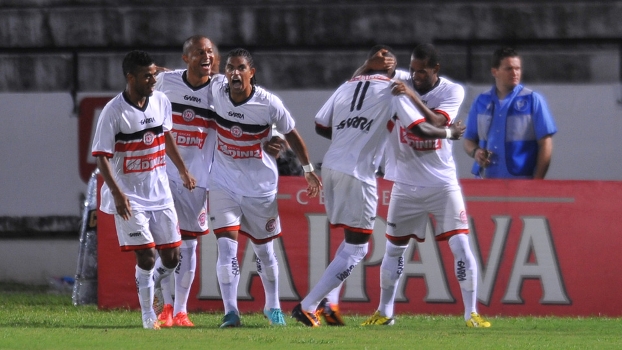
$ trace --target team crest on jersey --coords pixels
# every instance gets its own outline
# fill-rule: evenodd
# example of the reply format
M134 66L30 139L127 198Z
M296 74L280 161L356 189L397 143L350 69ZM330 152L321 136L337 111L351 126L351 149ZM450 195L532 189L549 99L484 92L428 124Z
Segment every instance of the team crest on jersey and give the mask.
M154 133L152 132L146 132L143 137L143 141L145 145L151 145L154 141L156 137Z
M465 211L463 209L460 213L460 218L461 222L466 224L468 222L467 219L467 215Z
M276 227L276 219L274 218L272 218L268 220L265 227L267 232L271 232L275 231Z
M182 116L185 121L188 122L192 121L195 117L195 113L194 110L190 109L187 109L183 111Z
M518 111L522 111L526 109L527 104L525 100L519 99L521 100L517 100L515 104L515 109Z
M242 130L239 126L235 125L230 130L232 135L237 138L241 137L243 135L243 131Z

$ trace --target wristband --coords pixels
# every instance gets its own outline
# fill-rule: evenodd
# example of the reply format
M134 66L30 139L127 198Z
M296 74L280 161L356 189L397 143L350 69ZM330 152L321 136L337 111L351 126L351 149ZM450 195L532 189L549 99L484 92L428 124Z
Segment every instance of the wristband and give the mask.
M480 147L475 147L471 153L470 155L472 159L473 158L475 157L475 153L476 153L479 148L480 150Z
M448 128L444 129L446 130L446 139L451 139L452 135L452 133L450 129Z
M315 171L314 170L313 165L311 164L306 164L308 165L303 165L302 167L304 171L305 172L307 173Z

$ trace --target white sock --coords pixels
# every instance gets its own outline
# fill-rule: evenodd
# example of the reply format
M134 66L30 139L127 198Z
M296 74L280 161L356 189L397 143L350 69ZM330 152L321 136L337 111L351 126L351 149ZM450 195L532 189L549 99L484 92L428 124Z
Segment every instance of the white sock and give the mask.
M251 243L257 257L257 271L261 278L265 293L265 309L269 310L273 308L280 309L280 305L278 289L278 262L275 255L273 245L273 241L269 241L268 243L258 245Z
M168 304L171 305L173 304L173 300L170 280L171 276L172 275L167 275L169 276L162 276L160 282L160 286L162 290L163 300L164 304ZM160 257L158 257L156 261L156 266L160 266L162 265Z
M225 314L233 311L239 314L237 303L237 292L240 276L240 270L237 257L238 241L223 237L217 239L218 249L217 276L224 305Z
M380 269L380 287L381 285L380 300L378 310L382 316L388 317L392 317L394 312L394 306L395 296L399 280L402 275L404 264L404 253L408 246L409 245L399 246L387 240L386 245L385 252Z
M477 312L476 304L477 302L476 298L477 284L477 264L469 245L468 236L465 234L458 234L451 237L448 242L451 250L454 256L454 272L460 285L465 311L464 316L466 320L470 319L471 312Z
M153 309L153 301L154 289L153 274L154 270L145 270L136 265L135 277L137 288L139 301L143 320L150 318L154 320L157 318Z
M326 296L327 299L330 304L335 304L336 306L339 302L340 293L343 285L343 281L335 288L329 292ZM343 249L346 241L342 241L337 250L334 255L337 256Z
M176 269L174 268L168 268L163 265L162 262L161 258L157 258L153 271L153 275L154 285L156 288L161 287L162 281L163 278L171 275L171 273Z
M196 252L197 242L196 238L191 240L182 240L182 244L180 248L180 262L175 271L174 278L175 276L175 290L174 311L173 315L176 315L180 312L187 313L187 303L192 283L194 279L196 267Z
M353 244L345 243L343 249L335 257L325 271L320 280L309 293L301 302L302 309L308 312L314 312L322 299L332 290L342 284L349 275L352 270L365 256L368 250L368 243L360 244Z

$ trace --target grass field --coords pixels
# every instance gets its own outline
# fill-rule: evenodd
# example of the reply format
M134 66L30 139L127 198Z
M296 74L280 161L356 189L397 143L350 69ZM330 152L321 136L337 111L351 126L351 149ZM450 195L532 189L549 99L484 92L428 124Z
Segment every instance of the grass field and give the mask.
M191 328L176 328L153 331L143 329L139 312L123 310L102 311L93 306L73 306L69 295L50 294L43 289L21 288L3 288L0 284L0 349L196 349L428 349L622 349L622 318L547 318L524 317L519 318L497 317L489 318L492 323L492 329L468 329L460 317L419 315L398 315L395 326L363 327L359 325L367 316L345 316L347 327L323 327L312 329L302 326L289 317L287 327L269 327L261 314L242 314L243 327L232 329L218 329L222 314L195 313L190 316L197 327Z

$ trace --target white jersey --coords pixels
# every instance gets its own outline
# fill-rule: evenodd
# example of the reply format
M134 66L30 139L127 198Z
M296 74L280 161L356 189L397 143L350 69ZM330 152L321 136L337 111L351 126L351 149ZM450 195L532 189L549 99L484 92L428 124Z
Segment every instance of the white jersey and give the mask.
M255 86L252 94L245 102L236 104L229 97L227 82L223 75L213 77L211 89L213 105L217 114L216 118L217 142L210 178L212 188L219 187L249 197L262 197L277 193L278 171L275 158L263 152L263 143L272 137L272 125L280 134L287 134L295 128L295 121L278 97L260 87Z
M388 134L387 123L395 116L402 121L403 125L411 127L426 120L405 95L395 96L391 95L390 79L382 75L363 75L354 78L343 84L338 88L315 116L315 122L319 127L332 128L332 141L321 166L348 174L366 183L375 184L375 172Z
M97 156L103 155L109 157L114 177L120 189L128 198L133 210L158 210L174 207L165 167L166 160L165 145L165 133L172 128L171 115L171 104L165 95L158 91L154 91L153 95L148 97L143 108L139 108L127 100L122 92L106 104L100 115L92 143L92 155ZM115 214L116 210L114 200L108 186L104 184L101 190L101 210L110 214Z
M187 81L185 69L167 72L162 72L157 77L156 90L164 92L171 102L173 127L171 131L180 154L185 163L188 170L195 178L199 187L209 189L209 176L215 145L215 131L212 127L214 112L208 98L209 82L198 87L192 87ZM168 160L167 173L171 180L180 183L182 180L176 167Z
M432 140L419 138L405 129L402 123L398 120L392 128L386 153L385 178L392 181L416 186L431 187L440 187L458 184L455 164L452 152L452 140L446 139L440 139ZM420 97L426 106L435 112L443 114L447 119L447 125L455 121L461 104L464 98L464 91L463 87L441 76L437 85L430 91ZM406 81L414 89L410 73L402 71L397 71L395 78Z

